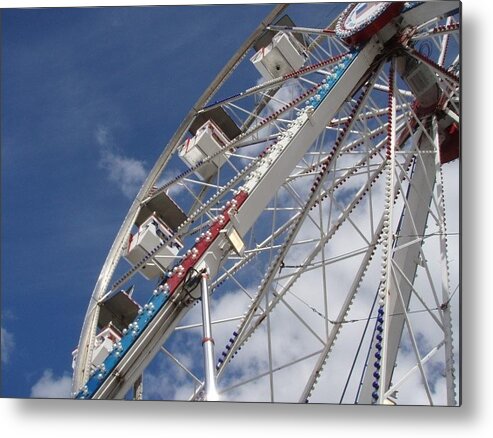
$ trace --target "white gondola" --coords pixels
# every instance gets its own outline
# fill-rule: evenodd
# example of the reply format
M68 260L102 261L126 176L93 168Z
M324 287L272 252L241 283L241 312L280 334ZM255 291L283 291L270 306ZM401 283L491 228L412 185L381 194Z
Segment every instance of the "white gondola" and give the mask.
M297 70L303 66L305 59L302 53L298 50L296 40L287 33L278 32L274 37L271 43L267 46L262 48L250 59L253 64L261 74L265 80L270 80L279 77Z
M115 344L121 340L121 333L111 322L96 336L92 358L91 368L96 369L101 366L106 358L113 349ZM74 370L78 352L78 349L75 349L72 353L72 367Z
M130 236L125 258L130 264L135 264L154 251L154 249L164 241L173 235L172 229L163 222L155 213L141 224L137 233ZM173 239L157 251L149 262L142 266L139 272L147 279L152 279L157 277L162 274L167 267L174 259L183 247L183 243L178 239Z
M194 137L187 139L179 148L179 156L190 168L196 165L201 161L208 157L212 156L226 146L229 141L225 134L222 131L212 120L207 120L197 131ZM197 176L204 180L210 179L226 161L225 155L221 154L213 159L209 162L199 167L195 172Z

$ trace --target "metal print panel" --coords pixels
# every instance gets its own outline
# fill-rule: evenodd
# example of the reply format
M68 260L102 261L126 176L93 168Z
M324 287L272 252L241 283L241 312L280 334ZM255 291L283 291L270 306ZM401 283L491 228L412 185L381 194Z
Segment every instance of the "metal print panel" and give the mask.
M460 217L459 205L461 117L460 2L446 1L86 8L3 9L2 122L3 229L2 242L2 397L100 399L389 405L460 406Z

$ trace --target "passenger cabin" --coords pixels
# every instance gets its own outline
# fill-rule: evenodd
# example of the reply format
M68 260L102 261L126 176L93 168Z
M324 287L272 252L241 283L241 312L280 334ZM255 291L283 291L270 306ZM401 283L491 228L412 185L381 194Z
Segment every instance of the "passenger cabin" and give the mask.
M107 327L111 325L121 333L135 319L141 306L131 298L131 292L122 290L111 295L100 303L100 311L98 321L98 329L104 330Z
M296 46L294 38L288 33L279 32L274 37L271 43L267 46L260 49L250 60L263 77L264 79L269 80L286 75L301 68L305 62L305 58Z
M306 59L303 50L304 44L301 36L293 36L293 34L285 32L276 32L268 31L256 43L254 46L256 53L250 60L266 81L294 72L304 65ZM286 15L275 24L281 26L294 27L294 22Z
M179 156L186 164L190 169L208 157L210 157L226 146L230 140L211 118L201 125L197 130L194 136L186 140L183 144L179 146ZM207 181L214 176L226 161L227 153L225 152L220 154L207 163L198 167L195 173L200 179Z
M106 358L111 352L115 343L120 341L122 336L120 332L110 323L106 328L99 333L96 337L93 351L91 367L93 370L99 367L104 362ZM74 370L78 352L78 348L72 352L72 367Z
M122 334L111 323L96 336L94 348L93 353L92 363L93 367L97 368L102 364L113 349L113 345L121 340Z
M95 340L92 358L92 368L94 369L100 366L113 349L113 345L121 340L123 331L137 317L140 307L140 305L132 299L131 294L132 287L129 291L122 290L109 296L99 304L100 310L97 327L100 331ZM72 366L74 369L78 351L77 349L72 352L73 361Z
M436 76L427 65L410 57L403 57L398 58L397 67L398 70L404 80L408 85L419 104L419 108L418 115L423 115L434 109L440 97L440 88L439 88Z
M179 225L186 220L186 215L174 201L165 192L160 192L143 205L136 219L135 224L138 229L135 234L130 234L124 255L124 258L132 265L136 265L142 260L164 241L173 235ZM164 273L183 247L183 243L179 238L175 238L159 249L151 259L139 269L139 273L149 280L154 279Z

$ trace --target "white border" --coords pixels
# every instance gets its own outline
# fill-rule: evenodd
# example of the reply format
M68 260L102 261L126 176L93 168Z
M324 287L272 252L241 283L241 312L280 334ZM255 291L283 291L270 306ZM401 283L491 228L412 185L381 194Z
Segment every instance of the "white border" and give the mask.
M492 334L493 291L491 285L492 256L491 251L491 208L493 183L491 179L492 151L491 74L493 65L490 60L492 43L491 22L493 2L481 0L463 0L463 111L462 205L463 319L463 408L399 408L377 409L370 407L356 407L247 404L201 404L150 402L140 404L124 402L80 402L49 400L0 400L2 434L43 437L113 436L124 431L124 437L150 434L169 437L197 434L215 437L252 435L256 436L309 437L319 433L323 436L367 436L432 437L436 436L459 437L486 437L493 429L493 416L491 408L492 380ZM15 7L116 5L112 2L96 1L71 2L63 1L7 1L1 7ZM137 2L118 1L117 5L164 4L156 1Z

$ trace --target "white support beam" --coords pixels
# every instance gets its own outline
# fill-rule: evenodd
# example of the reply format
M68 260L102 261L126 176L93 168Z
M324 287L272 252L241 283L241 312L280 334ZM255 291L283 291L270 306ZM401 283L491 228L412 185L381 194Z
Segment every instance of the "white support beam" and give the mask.
M212 336L209 299L208 274L207 272L201 272L201 291L203 330L202 344L204 355L205 394L205 401L218 401L218 395L216 385L216 381L214 357L214 340Z
M421 241L419 240L406 246L403 246L415 240L414 235L421 235L425 233L435 178L435 159L434 154L423 154L416 164L414 172L411 176L412 185L407 197L407 203L409 207L403 215L399 234L396 238L395 246L403 248L392 254L392 263L399 267L399 271L403 272L404 276L397 275L402 296L402 300L408 308L412 293L412 289L407 279L414 281L417 268L417 262L421 249ZM387 390L391 385L393 368L395 363L405 321L403 306L395 293L390 295L386 308L386 314L393 315L389 319L387 329L388 333L386 359L386 364L387 371L385 384L381 383ZM373 376L373 367L368 367L365 373L359 400L359 404L371 404L371 399ZM432 150L433 146L425 135L421 135L419 150ZM390 278L390 291L398 290L394 279ZM369 357L373 357L376 350L373 346Z
M391 289L391 274L392 270L391 253L394 237L392 224L394 215L395 181L395 177L396 159L395 155L396 143L396 128L395 124L396 114L396 99L395 86L396 84L395 57L391 61L389 77L389 102L390 106L389 110L388 121L390 125L390 131L388 135L387 158L386 168L387 173L386 178L386 190L384 210L384 225L382 243L382 248L383 258L382 265L383 279L379 293L380 297L380 306L384 311L382 360L381 361L379 397L378 402L382 405L386 400L384 396L389 380L386 375L392 375L392 369L393 363L388 363L387 359L389 351L389 338L391 335L389 324L392 312L388 305L389 301L395 294L394 289Z
M445 207L442 170L440 161L439 146L439 137L438 122L435 116L432 121L432 127L435 140L435 151L436 189L438 201L439 232L440 250L441 278L442 305L440 310L442 314L444 329L445 351L445 368L447 391L447 404L453 407L456 403L454 362L452 338L452 318L449 304L450 296L449 262L447 256L447 234L445 218Z

